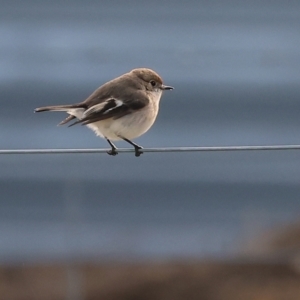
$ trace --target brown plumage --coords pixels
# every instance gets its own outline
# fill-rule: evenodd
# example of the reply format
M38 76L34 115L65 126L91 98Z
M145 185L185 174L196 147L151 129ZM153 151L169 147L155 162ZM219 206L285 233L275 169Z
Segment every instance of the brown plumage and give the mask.
M52 111L64 111L68 113L68 117L58 124L63 125L77 118L78 120L71 125L79 124L86 125L95 131L96 134L107 139L113 149L108 153L113 155L117 154L116 147L112 144L110 140L118 140L122 139L128 142L134 146L136 151L136 156L141 155L141 147L133 143L131 139L138 137L147 131L153 124L157 115L159 101L163 90L169 90L173 88L163 85L162 79L157 73L152 70L144 68L140 68L131 71L104 84L97 89L84 101L79 103L68 105L61 105L40 107L35 109L35 112Z

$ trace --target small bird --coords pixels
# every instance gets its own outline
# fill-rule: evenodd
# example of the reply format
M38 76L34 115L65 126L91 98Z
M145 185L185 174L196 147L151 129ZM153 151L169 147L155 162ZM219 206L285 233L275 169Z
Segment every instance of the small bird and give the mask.
M106 139L112 148L107 153L114 156L118 154L117 149L112 141L123 140L134 146L136 158L144 152L141 151L142 147L133 142L132 139L139 137L150 129L154 122L158 114L160 98L164 90L172 90L173 87L164 85L162 79L157 73L150 69L144 68L138 68L131 71L104 84L97 89L84 101L76 104L66 105L48 106L36 108L34 112L53 111L64 111L69 114L67 118L57 125L63 125L74 119L78 119L68 127L78 124L85 125L94 131L96 135Z

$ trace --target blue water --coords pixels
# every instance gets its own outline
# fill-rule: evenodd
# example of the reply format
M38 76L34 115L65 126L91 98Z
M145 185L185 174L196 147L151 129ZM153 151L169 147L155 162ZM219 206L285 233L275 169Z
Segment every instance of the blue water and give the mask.
M300 4L275 1L270 5L268 1L222 1L211 3L204 1L152 1L146 4L139 1L122 2L112 1L87 2L75 1L71 4L58 1L0 1L0 101L1 149L38 148L79 148L108 147L106 142L94 136L93 132L81 126L69 128L56 126L64 117L63 113L33 114L34 107L82 101L102 83L133 68L144 66L153 68L163 76L166 84L174 86L175 90L164 94L158 120L149 132L136 141L145 147L294 144L300 144L299 126L300 96L299 79L300 71ZM196 257L227 257L235 254L245 241L268 229L290 223L299 217L299 193L300 159L298 151L213 153L146 153L138 159L127 153L113 158L103 154L93 155L0 156L0 262L69 258L80 259L126 259ZM126 143L117 143L122 148Z
M299 187L295 185L266 183L262 184L206 182L168 182L115 181L49 180L45 181L19 180L17 181L1 181L1 191L7 195L6 201L1 200L1 239L0 256L2 262L50 259L145 259L195 257L230 257L236 253L242 244L249 238L272 226L287 222L296 217L299 210Z

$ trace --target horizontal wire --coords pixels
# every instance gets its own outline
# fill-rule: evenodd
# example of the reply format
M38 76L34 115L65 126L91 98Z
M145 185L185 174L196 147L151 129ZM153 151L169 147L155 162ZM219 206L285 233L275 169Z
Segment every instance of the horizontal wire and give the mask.
M177 147L155 148L143 148L142 151L145 152L199 152L222 151L260 151L265 150L269 151L278 150L300 150L300 145L268 145L264 146L224 146L202 147ZM102 149L14 149L0 150L0 155L3 154L85 154L106 153L111 149L106 149L100 148ZM131 153L135 151L134 148L119 148L116 150L120 153Z

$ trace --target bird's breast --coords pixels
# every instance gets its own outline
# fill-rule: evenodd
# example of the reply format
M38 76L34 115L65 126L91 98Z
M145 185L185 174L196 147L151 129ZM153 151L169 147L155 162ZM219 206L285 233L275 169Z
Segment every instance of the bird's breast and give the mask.
M159 105L158 100L137 111L126 115L120 118L116 119L112 118L92 123L87 126L94 130L96 134L100 136L105 137L111 140L119 140L123 138L130 139L130 140L136 138L140 136L149 130L153 124L156 118L158 113Z

